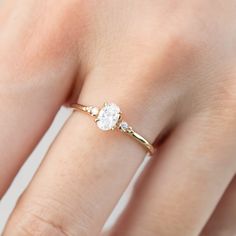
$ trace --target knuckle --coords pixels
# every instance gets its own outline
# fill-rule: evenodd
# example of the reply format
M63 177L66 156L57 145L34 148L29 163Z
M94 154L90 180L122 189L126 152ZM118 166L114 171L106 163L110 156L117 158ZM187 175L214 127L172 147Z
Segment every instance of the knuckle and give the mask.
M160 67L163 74L163 81L169 80L165 78L171 78L170 81L173 82L174 78L179 82L183 80L183 71L191 69L196 64L197 60L200 55L202 50L201 48L201 44L185 36L186 33L182 29L178 30L167 31L163 37L162 50L157 52L160 59L158 61Z
M22 235L26 236L31 235L42 235L49 236L53 235L58 236L70 236L73 234L69 232L68 225L65 219L70 218L64 210L64 206L57 206L52 202L49 204L44 204L33 201L28 205L24 204L23 202L19 205L20 209L20 213L19 218L17 214L16 219L13 218L16 223L15 232L16 230L16 235Z
M15 231L17 231L16 235L21 235L26 236L30 235L61 236L77 236L78 234L83 235L88 235L89 227L91 224L92 217L81 208L80 207L80 212L75 212L74 208L65 202L54 197L38 197L35 199L31 199L31 203L26 203L22 201L18 206L20 214L13 217L13 221L17 223L16 224Z
M77 56L77 43L75 44L76 39L78 43L78 33L72 22L75 21L75 15L72 11L76 5L68 4L67 2L66 6L56 8L52 11L44 4L35 11L34 15L30 15L31 19L32 20L24 22L20 17L19 22L21 22L20 27L13 27L15 38L12 38L8 41L5 40L4 36L8 34L11 29L10 27L4 27L4 33L0 37L0 50L1 54L0 63L0 68L6 70L6 74L9 75L9 79L15 77L19 80L18 75L26 75L31 74L27 78L33 77L35 71L42 70L47 72L49 70L56 67L58 69L57 63L68 62L75 63L75 56ZM41 19L47 19L50 18L45 26L45 22ZM36 17L41 14L40 18ZM58 27L59 24L62 27Z
M25 212L17 223L16 228L16 235L28 236L33 235L40 235L49 236L53 235L58 236L70 236L63 229L60 225L53 222L54 221L48 220L45 216L44 218L31 212Z

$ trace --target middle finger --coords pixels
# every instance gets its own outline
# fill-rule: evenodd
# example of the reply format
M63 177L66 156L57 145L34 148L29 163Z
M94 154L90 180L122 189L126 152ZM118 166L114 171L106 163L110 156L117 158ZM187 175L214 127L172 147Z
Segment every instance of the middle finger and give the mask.
M104 133L96 128L88 116L76 112L70 118L49 151L43 164L29 187L18 204L6 228L4 235L33 235L37 234L41 235L97 235L104 223L134 174L143 159L145 154L143 147L137 145L135 141L117 132ZM101 104L106 100L104 96L96 96L99 94L104 94L118 104L123 104L123 113L127 116L128 122L142 134L151 142L155 141L156 135L166 126L167 118L173 114L160 111L165 106L149 106L148 102L156 104L152 99L146 99L142 94L143 88L138 86L135 92L135 100L129 97L127 101L120 91L122 90L116 80L109 80L108 85L114 88L110 94L100 79L87 80L83 88L80 100L88 102L92 105L97 105ZM125 88L129 94L134 94L133 86ZM147 130L146 121L147 117L149 121ZM93 93L95 86L97 93ZM145 112L145 116L142 116L142 112ZM161 100L157 102L161 105ZM161 114L157 117L156 118L156 114Z

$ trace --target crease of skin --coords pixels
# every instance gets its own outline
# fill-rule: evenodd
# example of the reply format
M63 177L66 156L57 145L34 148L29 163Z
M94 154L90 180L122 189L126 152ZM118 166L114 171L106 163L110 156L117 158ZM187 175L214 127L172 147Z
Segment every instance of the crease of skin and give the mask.
M87 29L87 12L82 10L80 14L75 11L78 7L85 9L83 1L62 1L58 4L51 0L47 1L37 1L27 1L28 4L22 4L21 1L12 1L15 3L10 7L8 3L5 8L9 8L4 18L5 21L0 36L0 54L4 61L0 63L1 64L11 64L11 70L18 72L17 74L25 73L25 70L29 72L42 69L42 63L46 68L46 63L41 62L47 62L47 69L48 68L58 68L58 65L68 67L68 63L73 63L79 68L80 58L80 52L79 48ZM3 42L8 42L7 47ZM51 7L54 11L48 11Z

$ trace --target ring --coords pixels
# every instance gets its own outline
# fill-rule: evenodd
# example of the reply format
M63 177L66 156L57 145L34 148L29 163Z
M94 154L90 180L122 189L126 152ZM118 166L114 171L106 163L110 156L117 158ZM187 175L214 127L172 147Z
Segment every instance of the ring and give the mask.
M152 144L150 143L143 137L139 134L134 131L132 127L129 126L127 122L122 119L122 113L119 107L114 103L104 103L103 107L100 108L95 106L87 106L76 103L77 104L72 104L71 107L72 108L76 111L81 111L86 113L95 118L95 121L98 127L99 128L103 131L114 130L116 129L128 135L133 138L145 147L150 154L154 154L154 148Z

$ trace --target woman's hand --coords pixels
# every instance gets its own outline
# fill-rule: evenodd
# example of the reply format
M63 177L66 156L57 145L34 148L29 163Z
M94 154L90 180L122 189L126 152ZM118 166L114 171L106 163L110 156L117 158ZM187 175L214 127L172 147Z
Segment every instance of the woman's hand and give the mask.
M101 105L105 100L118 103L126 116L126 120L150 141L156 143L157 149L136 185L135 191L127 208L117 223L108 234L121 236L165 236L218 235L231 236L235 234L236 203L235 201L236 145L236 1L186 0L158 0L154 1L124 0L81 1L77 0L26 0L22 1L10 0L2 3L0 14L0 124L1 128L0 153L0 194L4 194L16 173L49 126L60 106L78 100L87 105ZM18 203L3 234L7 236L45 235L92 236L100 234L103 225L143 159L145 154L142 148L131 139L117 132L104 133L97 129L88 116L76 112L70 117L48 152L40 169Z

